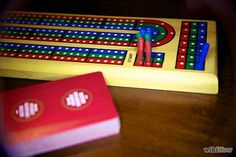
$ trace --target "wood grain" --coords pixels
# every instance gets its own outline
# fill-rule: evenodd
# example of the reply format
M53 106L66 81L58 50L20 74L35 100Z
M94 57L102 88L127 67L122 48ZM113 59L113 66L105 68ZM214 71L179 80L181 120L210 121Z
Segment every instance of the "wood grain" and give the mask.
M184 1L172 1L168 0L162 1L122 1L106 1L102 0L94 1L73 1L69 2L61 1L53 4L44 0L42 1L30 1L23 9L27 11L37 11L58 12L88 14L97 14L127 16L140 16L178 18L203 18L217 21L218 27L218 43L219 69L218 67L220 89L218 95L191 94L187 93L162 91L158 90L150 90L129 88L113 87L109 87L114 101L119 111L122 125L121 131L119 135L71 147L40 155L45 157L50 156L91 157L110 156L108 157L133 156L156 156L167 157L172 156L187 157L191 156L195 157L206 156L236 156L235 152L236 146L236 113L235 78L236 40L233 36L235 33L234 25L235 21L230 20L234 15L227 17L223 14L214 10L210 10L208 6L204 5L208 10L188 10ZM2 90L7 90L43 82L42 81L2 78L4 89ZM204 154L203 147L208 147L211 146L217 146L234 147L234 154ZM22 10L22 7L17 9Z

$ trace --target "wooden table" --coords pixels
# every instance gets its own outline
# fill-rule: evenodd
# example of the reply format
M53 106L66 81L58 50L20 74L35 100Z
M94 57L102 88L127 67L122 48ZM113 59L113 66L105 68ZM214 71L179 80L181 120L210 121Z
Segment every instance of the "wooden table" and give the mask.
M177 18L200 18L217 20L218 26L218 32L219 79L220 89L218 95L191 94L187 93L152 90L114 87L110 87L111 94L120 114L122 127L119 135L79 145L40 155L38 156L71 156L90 157L107 156L111 157L130 156L159 156L163 157L170 156L194 156L198 157L203 156L235 156L235 149L233 154L206 154L202 151L204 147L215 146L234 147L236 150L236 114L235 79L236 75L235 66L236 39L234 38L235 32L234 28L235 24L235 14L228 15L227 10L223 13L211 6L202 5L203 10L196 8L191 10L187 8L184 1L173 1L168 0L162 1L137 1L132 0L108 1L103 0L91 1L56 1L53 3L42 0L40 1L29 1L23 5L13 5L11 9L30 11L61 12L67 13L111 15L124 16L160 17ZM42 81L19 79L1 78L1 90L3 91L33 84L41 83Z

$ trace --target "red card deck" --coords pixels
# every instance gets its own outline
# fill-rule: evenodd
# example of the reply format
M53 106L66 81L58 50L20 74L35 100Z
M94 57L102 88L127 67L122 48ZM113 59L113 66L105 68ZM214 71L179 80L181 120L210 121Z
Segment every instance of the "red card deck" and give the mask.
M1 94L3 117L3 132L4 142L8 151L15 156L25 156L32 155L53 150L88 141L111 135L118 134L120 129L120 123L119 116L113 102L101 72L97 72L89 74L41 84L8 91Z

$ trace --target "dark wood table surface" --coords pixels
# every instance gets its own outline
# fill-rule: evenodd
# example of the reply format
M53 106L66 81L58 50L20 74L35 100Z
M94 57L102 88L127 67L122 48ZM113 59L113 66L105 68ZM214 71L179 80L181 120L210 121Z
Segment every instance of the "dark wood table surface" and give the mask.
M191 156L195 157L206 156L236 156L235 152L236 146L236 114L235 81L236 73L235 68L236 54L235 7L235 3L230 1L224 2L217 0L212 3L206 0L199 1L191 0L182 1L166 0L121 0L117 1L107 0L72 0L64 1L28 0L23 3L18 1L6 2L2 2L1 9L14 10L51 12L106 15L143 17L178 18L208 19L217 21L218 36L219 90L219 95L196 94L155 90L140 89L116 87L109 87L115 104L117 106L121 120L121 131L119 135L78 145L48 153L38 156L71 156L90 157L107 156L111 157L130 156L156 156L165 157L172 156L187 157ZM8 78L1 78L0 86L2 91L39 83L45 81ZM216 146L233 147L234 151L230 154L204 154L203 147Z

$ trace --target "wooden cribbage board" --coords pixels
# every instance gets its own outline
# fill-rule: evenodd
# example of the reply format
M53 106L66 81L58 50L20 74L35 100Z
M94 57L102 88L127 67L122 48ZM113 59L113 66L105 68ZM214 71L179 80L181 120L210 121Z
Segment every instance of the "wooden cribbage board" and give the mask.
M108 85L116 86L142 88L190 92L214 94L218 93L217 58L216 22L212 21L173 19L122 17L89 15L46 13L25 12L8 12L5 16L1 18L0 47L0 76L6 77L27 78L31 79L52 80L98 71L102 71ZM136 34L141 27L150 27L155 30L152 41L152 66L134 66L137 52L137 43ZM204 42L210 43L210 48L203 69L198 69L197 66ZM145 63L145 55L143 58Z

